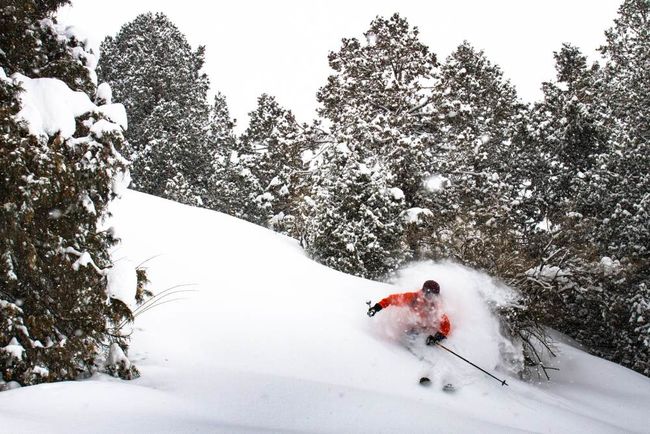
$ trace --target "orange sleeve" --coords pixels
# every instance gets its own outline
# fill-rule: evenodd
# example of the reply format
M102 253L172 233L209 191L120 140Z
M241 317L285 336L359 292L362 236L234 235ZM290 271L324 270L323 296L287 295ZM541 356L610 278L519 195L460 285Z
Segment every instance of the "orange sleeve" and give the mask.
M414 292L412 293L393 294L379 301L379 303L383 309L389 306L402 306L411 303L418 294Z
M441 321L439 329L440 329L440 332L446 336L450 333L451 329L451 325L449 319L446 314L442 314Z

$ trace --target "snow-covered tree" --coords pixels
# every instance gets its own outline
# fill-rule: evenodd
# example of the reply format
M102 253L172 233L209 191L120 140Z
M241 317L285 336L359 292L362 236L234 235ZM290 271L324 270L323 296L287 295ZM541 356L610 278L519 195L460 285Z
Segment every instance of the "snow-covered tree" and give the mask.
M606 150L607 136L597 97L597 88L599 75L597 66L588 67L586 57L575 47L565 44L560 51L555 54L557 78L555 82L543 83L544 100L536 105L531 115L531 144L529 152L534 165L530 178L531 184L530 189L539 209L540 217L535 223L545 219L547 225L558 224L572 213L584 213L589 215L591 206L579 203L579 195L588 196L589 180L593 178L593 172Z
M311 216L307 223L306 234L307 250L314 259L337 270L371 279L381 279L399 267L405 259L405 247L403 243L403 225L401 215L404 205L404 194L399 188L393 187L388 171L380 159L360 160L358 151L344 144L328 147L323 165L314 174L315 182L312 195L307 200L311 202Z
M207 184L213 167L211 160L212 151L208 139L209 105L206 97L209 83L206 75L201 72L204 60L204 46L193 51L182 32L163 14L145 13L123 26L116 36L106 38L101 45L102 56L98 66L99 78L112 86L114 100L124 104L130 116L129 121L127 157L132 160L133 188L156 195L182 199L187 203L199 205L205 200Z
M559 263L570 258L574 261L580 256L588 262L594 259L593 238L590 229L594 218L599 212L599 205L594 202L594 195L598 188L596 184L602 179L597 173L602 162L606 159L608 136L602 106L599 100L601 76L598 64L588 67L586 57L575 47L565 44L560 51L555 53L557 76L555 81L543 83L544 99L535 105L531 112L526 149L523 150L522 169L526 174L528 191L522 201L525 205L528 224L524 229L530 249L537 249L536 258L541 261L540 267L563 266ZM555 249L571 253L554 255L554 260L542 259Z
M380 156L396 185L404 191L406 207L412 206L417 191L421 188L423 179L429 171L426 153L430 146L431 138L424 117L430 108L429 87L435 75L437 65L436 56L420 41L418 27L410 27L406 19L396 14L388 18L378 17L372 21L362 40L345 38L339 51L330 53L329 63L334 72L328 79L327 83L317 94L321 106L319 113L331 123L331 129L336 141L354 141L362 154Z
M182 106L178 101L160 101L140 127L144 136L149 137L146 147L139 153L133 165L135 170L144 174L135 187L145 192L196 206L203 206L208 181L211 171L211 155L207 134L207 116L206 107L192 108Z
M281 107L271 95L263 94L258 99L257 108L249 114L249 125L239 139L233 132L234 122L230 117L224 97L218 94L212 109L209 136L214 149L214 172L210 179L208 190L212 208L298 238L297 232L298 210L306 186L304 178L306 174L303 153L313 148L314 128L297 122L290 111Z
M522 171L526 173L528 191L522 201L527 223L523 229L529 260L529 269L519 270L522 274L520 287L529 297L539 320L568 334L586 344L594 327L601 329L601 313L593 308L601 297L599 292L586 290L601 286L598 282L601 273L597 251L594 247L591 226L598 207L593 204L594 183L600 178L595 174L606 152L607 136L598 96L600 77L598 65L589 67L586 59L575 46L564 44L561 50L555 53L557 75L555 81L543 83L544 98L531 109L527 147L523 150ZM582 311L579 321L570 312Z
M649 161L646 117L650 106L648 65L650 61L648 12L650 5L647 1L624 1L613 29L606 31L607 43L601 48L606 64L589 67L584 56L574 47L566 45L556 55L557 79L543 85L544 99L534 107L530 129L530 149L525 151L531 163L530 194L524 201L533 204L530 220L529 252L535 265L522 276L520 287L526 294L539 320L573 337L596 354L647 374L650 349L648 254L648 171Z
M650 195L650 177L648 169L650 162L650 127L648 121L650 113L650 3L646 0L625 0L621 6L614 26L606 32L606 44L600 49L606 61L604 71L605 93L603 97L609 107L611 121L608 126L612 132L612 152L603 174L607 180L606 191L602 192L603 207L606 214L599 229L599 240L602 245L616 250L616 255L622 258L648 258L650 250Z
M525 109L518 101L515 89L505 80L499 67L491 63L482 52L475 49L465 41L451 54L442 67L432 95L434 106L429 121L436 132L438 144L430 163L439 172L434 175L443 182L423 195L423 201L434 214L430 217L432 238L429 248L434 257L452 257L495 273L502 249L497 246L505 241L513 225L513 210L521 180L516 168L521 131L525 120Z
M0 148L0 203L0 305L0 387L11 381L24 385L75 378L91 373L98 368L107 347L112 343L126 351L128 339L115 328L124 320L132 319L131 309L108 287L107 278L111 264L108 249L115 241L110 231L99 230L101 221L107 214L108 203L114 197L128 164L118 152L124 145L123 131L126 126L126 115L122 106L113 104L95 105L94 55L72 31L55 23L54 14L65 1L31 2L15 1L0 11L0 25L3 29L0 41L0 128L3 132ZM131 377L138 372L131 366L121 375Z
M247 219L248 212L243 211L246 209L242 192L246 192L257 188L246 181L254 182L252 176L243 175L239 157L240 151L238 139L234 131L235 121L231 117L225 96L219 92L214 97L214 102L210 110L208 136L214 153L212 157L213 171L208 182L207 191L207 207L227 214Z
M606 181L596 184L602 188L595 197L602 212L596 224L595 238L601 251L620 261L624 268L623 273L610 288L612 292L610 314L618 316L614 323L624 332L613 348L607 348L603 351L633 368L646 374L650 374L650 300L647 295L650 284L650 184L650 128L648 121L650 114L650 2L646 0L625 0L620 7L613 26L605 32L606 42L600 49L606 61L603 70L605 88L602 99L605 103L609 117L608 128L611 134L609 155L598 175Z
M312 190L303 206L306 217L306 244L311 255L321 262L343 271L372 278L384 277L397 268L408 256L404 238L404 210L413 207L424 178L431 173L427 164L432 135L424 116L430 109L429 87L436 73L437 59L419 39L419 29L411 27L405 19L396 14L389 18L376 17L361 41L355 38L343 39L340 50L329 54L329 63L334 72L318 94L319 112L329 126L328 136L319 153L317 168L312 175Z
M59 29L62 33L59 38L53 36L58 35L55 23L52 18L59 7L70 3L70 0L51 0L38 2L19 0L3 0L0 12L3 26L0 35L0 60L7 75L20 72L34 78L47 77L56 77L67 84L72 90L79 90L92 94L95 89L95 73L96 53L89 53L85 46L85 41L79 40L71 29Z
M219 156L227 155L233 150L238 150L238 144L234 130L237 121L231 117L226 98L222 93L218 92L214 97L214 101L210 109L209 118L209 125L208 134L215 152Z
M282 225L281 221L291 217L292 190L296 179L296 172L302 170L303 166L301 158L302 149L298 137L300 133L300 127L292 113L279 105L275 98L264 93L258 99L257 108L249 114L249 124L241 139L242 150L250 156L250 169L259 184L260 190L249 192L253 200L258 204L260 221L256 223L267 226Z

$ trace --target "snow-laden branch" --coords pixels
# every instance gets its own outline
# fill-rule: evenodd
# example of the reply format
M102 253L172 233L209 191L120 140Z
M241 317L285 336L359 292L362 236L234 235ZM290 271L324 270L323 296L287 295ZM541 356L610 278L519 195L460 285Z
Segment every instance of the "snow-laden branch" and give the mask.
M97 266L91 256L88 252L81 252L72 247L67 247L62 249L62 253L67 254L71 254L77 256L78 258L73 264L72 266L75 271L78 271L81 266L85 267L89 265L93 267L98 274L102 276L107 276L107 269L102 269Z

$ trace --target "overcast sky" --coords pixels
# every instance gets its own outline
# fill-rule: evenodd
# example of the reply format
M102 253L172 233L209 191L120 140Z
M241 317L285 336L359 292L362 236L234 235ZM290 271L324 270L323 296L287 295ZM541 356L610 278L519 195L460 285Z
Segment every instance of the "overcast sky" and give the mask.
M205 45L207 49L205 71L210 79L213 93L218 90L226 95L232 115L238 119L240 129L246 125L248 112L255 108L257 97L264 92L274 95L283 106L292 110L301 121L309 121L313 116L317 105L315 95L330 73L326 54L339 48L342 37L361 37L376 15L388 16L397 11L421 31L421 40L442 60L464 39L486 52L491 61L498 64L515 86L524 102L540 98L540 83L554 76L552 53L566 41L578 46L591 58L596 59L595 49L604 42L604 30L611 26L621 0L431 0L425 1L397 0L356 1L350 0L236 0L211 2L196 0L113 0L100 2L96 0L72 0L73 5L60 10L58 21L78 27L97 46L106 35L114 35L124 23L131 21L140 13L151 11L165 13L187 37L192 46Z

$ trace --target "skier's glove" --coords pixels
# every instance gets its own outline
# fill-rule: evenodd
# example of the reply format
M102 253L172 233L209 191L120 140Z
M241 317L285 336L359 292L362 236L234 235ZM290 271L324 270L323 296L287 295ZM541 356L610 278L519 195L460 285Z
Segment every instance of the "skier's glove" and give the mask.
M367 314L369 317L373 317L375 314L381 310L382 310L382 306L378 303L376 303L373 307L369 308Z
M434 345L439 342L446 338L447 337L443 334L444 333L438 332L434 335L429 335L426 340L426 345Z

